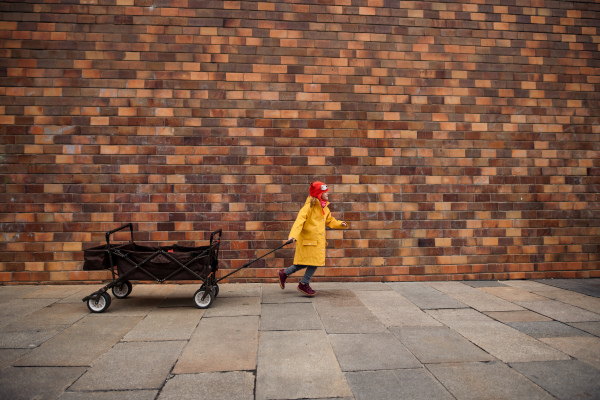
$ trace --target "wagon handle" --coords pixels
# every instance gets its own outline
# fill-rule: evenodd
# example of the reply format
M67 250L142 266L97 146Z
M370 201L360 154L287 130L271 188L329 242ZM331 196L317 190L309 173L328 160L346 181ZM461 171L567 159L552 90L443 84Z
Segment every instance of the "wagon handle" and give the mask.
M211 245L213 241L213 237L217 234L218 234L218 240L220 241L222 233L222 229L219 229L212 232L210 238L210 243Z
M242 269L246 268L255 262L280 249L289 244L293 243L294 239L290 239L278 247L259 257L251 261L250 261L241 267L230 273L222 277L216 281L217 283L221 281L239 271Z
M132 223L128 223L128 224L123 225L120 227L110 231L106 233L106 237L107 245L109 245L109 243L110 235L115 233L121 230L128 228L130 229L131 237L131 242L133 242L133 225Z

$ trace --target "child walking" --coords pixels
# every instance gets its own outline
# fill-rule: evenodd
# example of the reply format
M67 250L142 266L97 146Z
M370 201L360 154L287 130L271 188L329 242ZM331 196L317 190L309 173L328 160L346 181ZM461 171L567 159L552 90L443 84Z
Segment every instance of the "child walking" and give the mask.
M317 293L310 287L309 283L317 268L325 265L326 226L335 229L346 229L349 225L345 222L336 220L331 214L328 205L328 187L322 182L318 181L310 184L309 195L304 205L300 211L290 232L288 240L297 241L293 265L286 269L279 270L279 284L284 290L287 277L299 270L306 269L305 273L298 286L298 290L308 296L313 296Z

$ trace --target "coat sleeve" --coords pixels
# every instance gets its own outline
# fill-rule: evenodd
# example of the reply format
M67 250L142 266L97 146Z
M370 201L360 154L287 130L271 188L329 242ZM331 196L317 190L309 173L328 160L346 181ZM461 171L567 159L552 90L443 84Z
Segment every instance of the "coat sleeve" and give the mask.
M334 218L328 208L327 207L326 218L326 224L329 228L334 229L345 229L348 228L341 225L345 221L340 221Z
M288 236L298 240L298 239L303 228L304 223L306 220L308 214L309 206L305 204L299 212L295 222Z

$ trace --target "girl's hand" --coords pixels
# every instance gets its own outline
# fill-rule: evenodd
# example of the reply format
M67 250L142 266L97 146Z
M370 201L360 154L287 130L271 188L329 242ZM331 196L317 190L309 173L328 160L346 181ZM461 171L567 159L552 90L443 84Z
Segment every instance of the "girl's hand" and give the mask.
M344 227L348 227L348 224L346 222L342 222L341 225Z
M289 241L295 242L297 240L291 237L288 237L288 238L286 242L290 242Z

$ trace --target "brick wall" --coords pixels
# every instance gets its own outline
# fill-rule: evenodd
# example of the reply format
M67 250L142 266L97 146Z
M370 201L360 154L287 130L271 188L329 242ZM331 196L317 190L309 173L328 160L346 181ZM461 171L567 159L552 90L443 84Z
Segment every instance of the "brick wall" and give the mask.
M224 229L220 266L226 271L280 245L305 199L309 181L322 180L332 187L332 215L349 222L351 230L329 232L328 266L318 271L318 280L435 280L600 277L600 106L600 3L591 1L495 0L434 2L378 0L217 1L186 0L21 0L0 2L0 144L2 181L0 188L0 278L1 282L98 281L108 274L82 272L83 249L102 243L105 232L130 221L136 225L136 241L162 244L205 245L211 230ZM292 264L293 249L287 249L235 275L235 281L273 281L278 268Z

